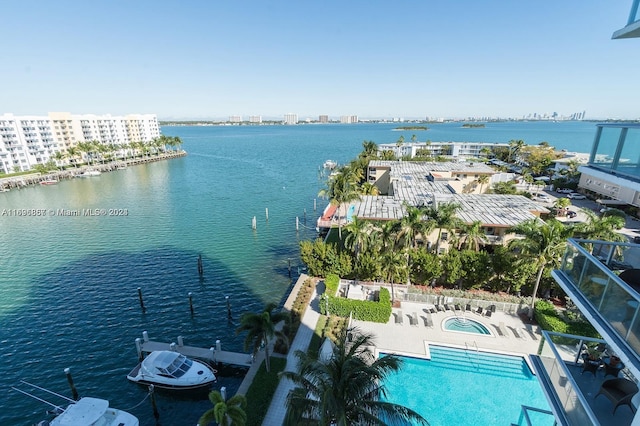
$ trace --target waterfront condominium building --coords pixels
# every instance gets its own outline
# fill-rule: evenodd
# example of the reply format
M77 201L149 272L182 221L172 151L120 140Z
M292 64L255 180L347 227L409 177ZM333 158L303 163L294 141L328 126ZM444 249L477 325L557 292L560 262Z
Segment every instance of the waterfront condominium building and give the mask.
M293 113L288 113L284 115L284 124L297 124L298 122L298 118L297 114Z
M340 122L344 124L348 124L357 123L358 121L358 116L356 115L352 115L348 116L342 116L341 115Z
M327 123L329 122L329 118L328 115L320 115L319 118L319 122L322 123Z
M59 112L61 113L50 113L46 116L16 116L12 114L0 115L0 172L9 173L16 171L27 171L37 164L44 164L56 156L58 152L64 155L69 148L75 147L78 143L91 141L106 145L120 145L132 142L148 142L160 136L156 114L134 114L123 116L99 115L77 115Z
M249 122L251 123L258 124L262 123L262 116L258 115L259 116L253 115L249 117Z
M229 122L232 123L240 123L244 120L242 120L242 116L234 115L229 117Z

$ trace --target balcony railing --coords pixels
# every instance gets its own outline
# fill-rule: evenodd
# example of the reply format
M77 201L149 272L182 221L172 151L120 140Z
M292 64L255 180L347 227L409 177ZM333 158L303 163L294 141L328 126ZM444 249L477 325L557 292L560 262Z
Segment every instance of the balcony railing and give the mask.
M640 283L640 245L608 242L570 239L560 269L561 275L557 275L560 279L565 278L572 284L595 314L599 314L607 328L618 335L637 357L640 352Z

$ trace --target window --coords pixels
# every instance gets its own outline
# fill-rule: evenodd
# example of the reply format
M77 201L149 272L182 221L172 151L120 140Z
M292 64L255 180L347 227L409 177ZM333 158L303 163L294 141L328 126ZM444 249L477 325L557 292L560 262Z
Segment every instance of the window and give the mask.
M448 239L448 232L442 232L441 235L441 240L443 241L447 241Z

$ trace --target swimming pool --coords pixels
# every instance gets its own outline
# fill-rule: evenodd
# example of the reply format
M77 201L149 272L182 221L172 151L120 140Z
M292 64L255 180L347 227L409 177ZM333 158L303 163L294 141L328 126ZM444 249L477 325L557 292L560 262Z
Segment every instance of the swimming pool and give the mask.
M444 323L444 329L448 331L462 332L467 333L486 335L492 335L488 328L481 323L472 319L464 318L453 317L448 319Z
M400 372L388 378L385 383L388 401L403 405L416 411L429 421L431 426L444 426L469 424L480 425L506 425L519 422L522 404L549 411L549 406L538 382L526 363L521 357L508 356L456 349L439 346L430 346L431 360L427 360L408 357L400 357L404 362ZM553 425L554 419L550 416L547 423L535 423L542 425Z

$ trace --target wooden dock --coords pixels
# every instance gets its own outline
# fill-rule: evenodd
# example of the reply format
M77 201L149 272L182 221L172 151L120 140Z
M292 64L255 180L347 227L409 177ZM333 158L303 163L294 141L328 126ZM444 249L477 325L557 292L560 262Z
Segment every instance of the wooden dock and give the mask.
M154 351L165 350L178 352L188 357L202 359L214 364L220 363L246 367L250 367L253 363L253 358L251 354L226 351L222 350L220 340L216 340L216 347L204 348L184 345L182 336L178 336L178 343L170 343L158 342L149 340L146 332L143 332L143 339L136 338L136 348L140 359L144 358L143 354L147 354Z

